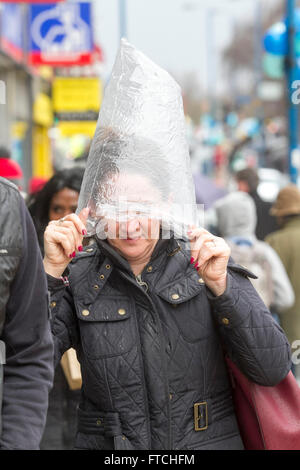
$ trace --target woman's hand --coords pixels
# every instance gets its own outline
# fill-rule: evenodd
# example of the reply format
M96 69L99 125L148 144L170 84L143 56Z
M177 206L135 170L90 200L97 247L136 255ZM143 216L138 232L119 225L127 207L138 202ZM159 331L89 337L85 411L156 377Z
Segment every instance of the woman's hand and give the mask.
M47 273L54 277L60 277L73 257L75 257L77 251L82 251L82 244L83 236L86 235L86 223L89 212L89 208L86 208L81 211L79 215L73 214L68 215L58 221L51 221L46 228L44 235L44 250L45 254L44 259L44 266L46 273Z
M198 271L205 283L216 296L223 294L226 288L227 270L227 266L230 254L230 249L224 239L215 236L208 232L207 230L199 228L193 228L188 231L191 247L191 262Z

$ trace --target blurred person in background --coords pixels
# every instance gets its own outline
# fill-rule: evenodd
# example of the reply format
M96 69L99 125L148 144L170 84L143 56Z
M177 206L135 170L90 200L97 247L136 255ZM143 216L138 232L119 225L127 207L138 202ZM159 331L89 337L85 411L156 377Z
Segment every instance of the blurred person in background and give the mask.
M0 176L7 179L13 183L18 187L21 192L22 196L25 197L25 193L22 193L23 183L23 172L21 167L15 160L11 159L11 154L9 150L5 147L1 146L0 149Z
M280 190L276 200L271 209L271 215L275 217L280 228L266 237L266 241L278 254L287 272L295 293L295 301L293 305L285 311L282 317L282 326L292 347L294 342L300 340L300 252L299 248L300 234L300 192L296 185L291 184ZM297 372L298 377L300 372Z
M0 177L0 293L0 335L1 341L0 354L1 358L0 373L0 449L21 450L38 450L45 425L48 403L48 395L53 382L53 341L50 328L48 306L48 298L46 278L35 231L32 221L20 192L14 184Z
M46 182L41 190L32 194L28 201L28 205L29 211L33 219L38 236L41 251L43 252L43 237L45 229L49 222L53 220L58 220L68 214L76 211L80 189L84 173L84 169L76 167L75 168L62 170L55 173L53 177Z
M257 238L263 241L268 234L278 229L278 226L275 219L270 215L271 203L263 200L258 194L257 189L259 182L259 177L257 171L253 168L249 167L239 171L235 174L235 178L238 186L238 190L248 193L251 196L255 203L257 215L257 223L255 233Z
M292 307L295 299L293 289L285 269L277 253L266 243L257 239L255 232L257 220L256 209L254 201L247 193L238 191L230 194L216 202L215 207L218 231L221 237L224 237L231 249L231 255L235 262L246 267L256 275L258 279L251 279L251 281L264 302L278 322L285 315L278 317L277 313L281 313L286 309Z
M29 210L31 214L37 233L41 251L44 254L43 239L44 231L49 222L61 219L66 215L76 211L80 189L84 173L84 169L76 167L75 168L62 170L56 173L43 187L41 191L32 195L28 203ZM55 369L54 384L49 396L49 405L48 414L45 431L41 444L41 450L61 450L73 448L74 444L76 425L76 413L80 391L70 389L61 365Z
M38 177L32 177L29 182L28 188L29 196L29 197L33 194L35 194L41 191L41 190L48 180L48 178Z

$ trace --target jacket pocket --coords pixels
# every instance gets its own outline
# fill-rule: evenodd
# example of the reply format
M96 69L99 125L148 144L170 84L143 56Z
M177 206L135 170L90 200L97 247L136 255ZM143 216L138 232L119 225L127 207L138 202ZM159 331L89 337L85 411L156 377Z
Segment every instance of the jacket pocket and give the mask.
M180 298L178 302L175 294L175 299L172 298L172 294L169 298L163 297L164 301L168 303L168 309L172 318L184 340L190 343L195 343L210 337L213 331L212 317L210 311L210 305L206 293L206 289L204 285L194 296L187 299Z
M135 331L135 327L131 304L128 298L119 296L110 297L106 296L102 298L101 294L91 305L85 305L75 300L76 313L79 320L79 325L82 344L83 349L87 357L91 359L96 359L121 355L126 353L134 346Z

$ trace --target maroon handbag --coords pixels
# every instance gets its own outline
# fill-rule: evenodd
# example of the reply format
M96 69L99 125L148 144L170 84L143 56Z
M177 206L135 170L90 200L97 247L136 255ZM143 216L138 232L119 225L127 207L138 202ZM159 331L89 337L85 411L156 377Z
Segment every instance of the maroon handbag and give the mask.
M227 356L225 357L232 384L233 399L238 423L242 439L246 450L300 450L300 388L291 371L288 374L278 385L271 387L262 386L252 382L243 375L235 364Z

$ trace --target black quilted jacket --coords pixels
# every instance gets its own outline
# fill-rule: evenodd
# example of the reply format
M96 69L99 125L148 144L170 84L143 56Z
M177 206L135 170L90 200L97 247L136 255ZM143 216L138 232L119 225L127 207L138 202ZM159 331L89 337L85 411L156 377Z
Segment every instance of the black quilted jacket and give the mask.
M56 341L56 362L70 346L76 349L82 372L82 395L78 415L78 428L76 448L91 449L194 449L243 449L233 408L230 386L223 357L223 346L245 375L259 384L274 385L281 381L290 370L290 349L287 339L258 296L247 277L252 274L230 261L228 269L228 283L226 292L217 298L211 293L190 263L190 255L181 241L159 241L150 261L139 279L134 276L127 262L105 242L99 242L85 249L70 265L69 287L65 287L62 282L49 276L48 283L51 296L53 331Z

